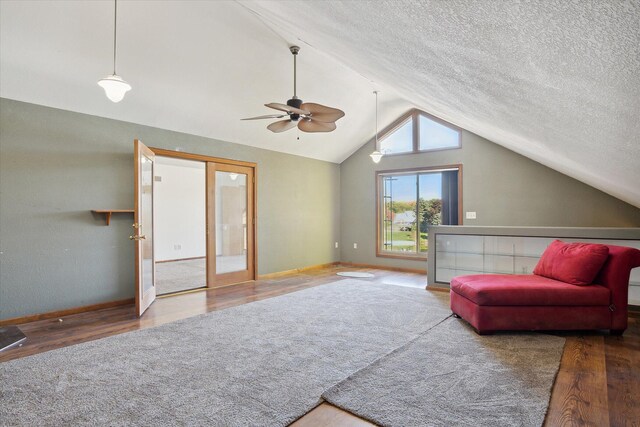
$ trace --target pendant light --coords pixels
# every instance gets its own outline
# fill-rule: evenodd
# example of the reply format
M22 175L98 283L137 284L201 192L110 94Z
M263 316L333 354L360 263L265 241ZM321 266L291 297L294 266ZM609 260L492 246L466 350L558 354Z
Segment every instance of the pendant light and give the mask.
M105 91L106 96L114 103L120 102L128 91L131 90L131 86L119 76L116 73L116 58L117 36L117 0L114 0L114 38L113 61L114 65L112 74L98 81L98 85L102 87Z
M382 157L383 157L383 153L379 151L378 150L378 91L372 91L375 95L376 101L376 114L375 123L376 127L375 132L375 151L370 154L370 156L375 164L379 163Z

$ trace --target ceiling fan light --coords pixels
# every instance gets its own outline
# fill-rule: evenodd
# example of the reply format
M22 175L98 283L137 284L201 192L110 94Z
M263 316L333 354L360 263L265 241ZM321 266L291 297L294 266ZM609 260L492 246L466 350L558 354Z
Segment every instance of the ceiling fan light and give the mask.
M105 91L106 96L114 103L120 102L128 91L131 90L131 86L119 76L115 74L112 74L98 81L98 85L102 87Z
M377 164L378 163L380 162L382 157L383 157L383 153L380 152L376 150L370 154L371 159L372 157L373 162Z

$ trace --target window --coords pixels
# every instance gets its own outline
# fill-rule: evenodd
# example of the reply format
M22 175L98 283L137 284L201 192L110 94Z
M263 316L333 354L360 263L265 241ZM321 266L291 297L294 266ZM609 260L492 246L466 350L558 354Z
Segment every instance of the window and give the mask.
M386 155L395 154L402 154L438 150L461 148L461 129L419 110L412 110L379 134L379 145L377 149Z
M414 170L408 171L386 171L377 173L378 197L378 256L409 257L417 257L426 258L428 247L428 229L430 225L458 225L460 204L459 184L461 180L461 165Z
M452 128L423 115L419 115L419 151L446 149L449 148L460 148L460 131Z
M379 150L384 153L390 153L394 154L412 152L413 150L413 120L409 118L395 130L386 136L379 143L380 145Z

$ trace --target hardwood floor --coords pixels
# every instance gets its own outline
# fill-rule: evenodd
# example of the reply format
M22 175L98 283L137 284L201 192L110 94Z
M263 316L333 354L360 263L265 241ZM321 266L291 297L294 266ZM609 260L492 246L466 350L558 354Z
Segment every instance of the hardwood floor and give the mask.
M593 426L640 426L640 319L636 317L629 317L629 327L623 336L612 336L597 333L571 334L567 333L561 334L567 338L559 372L555 381L545 425L552 426L584 425Z
M325 402L320 405L309 412L303 417L291 424L291 427L332 427L336 426L343 427L370 427L375 425L352 414Z
M60 319L41 320L19 325L29 339L21 346L0 353L1 362L129 331L151 327L208 312L235 306L333 282L342 279L334 274L339 271L354 270L375 273L375 278L366 280L383 284L424 287L427 275L365 268L335 266L220 288L206 290L158 299L141 319L136 318L133 306L122 306L66 316ZM640 327L640 318L631 316L629 328L623 336L610 336L603 333L563 333L567 340L559 372L555 382L545 425L550 426L588 425L593 426L615 426L640 425ZM371 426L372 424L324 402L294 423L295 427L318 426Z

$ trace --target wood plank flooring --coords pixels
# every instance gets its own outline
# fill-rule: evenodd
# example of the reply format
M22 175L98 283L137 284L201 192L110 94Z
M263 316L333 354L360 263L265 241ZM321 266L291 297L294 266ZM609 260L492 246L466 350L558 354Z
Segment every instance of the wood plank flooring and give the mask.
M640 426L640 318L634 316L629 318L629 327L623 336L611 336L607 334L595 332L573 333L561 333L567 340L559 372L555 381L545 426Z
M343 427L370 427L375 425L352 414L334 406L328 403L324 402L314 409L298 420L291 424L291 427L332 427L336 426Z
M336 266L263 280L158 299L141 320L136 317L133 306L124 306L71 315L58 319L34 321L19 326L29 338L23 345L0 353L1 362L129 331L151 327L208 312L239 305L341 280L335 273L339 271L361 271L374 273L376 278L367 280L382 284L424 287L427 275L375 269ZM567 340L559 372L555 382L545 426L640 426L640 318L631 316L629 328L623 336L610 336L604 333L563 333ZM371 426L372 424L324 402L294 423L295 427L320 426Z

